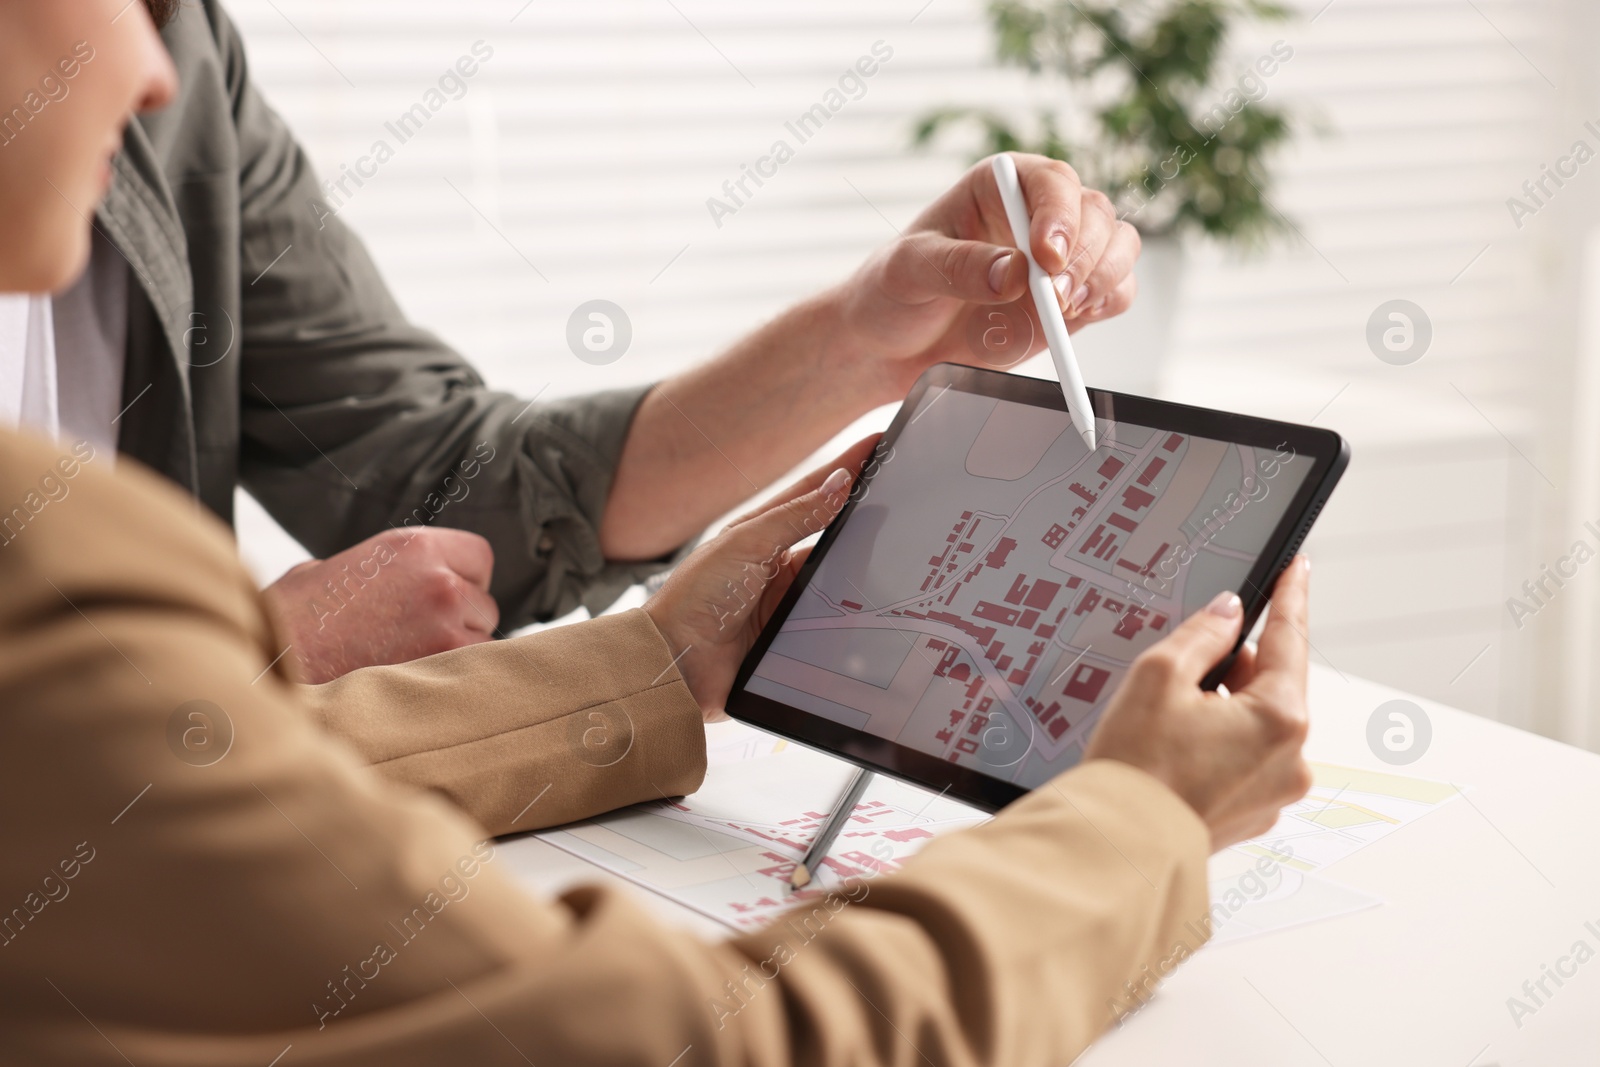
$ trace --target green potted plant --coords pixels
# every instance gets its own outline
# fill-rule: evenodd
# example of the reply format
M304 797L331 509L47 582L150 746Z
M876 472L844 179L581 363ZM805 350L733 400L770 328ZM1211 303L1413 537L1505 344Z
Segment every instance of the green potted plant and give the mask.
M1038 104L1006 111L958 106L935 110L918 121L913 141L925 146L955 125L978 133L978 156L1011 150L1037 153L1072 163L1087 184L1107 192L1121 217L1139 229L1145 248L1139 268L1141 291L1132 313L1084 333L1079 353L1093 384L1137 392L1154 392L1178 300L1185 239L1194 233L1242 248L1258 248L1288 225L1269 202L1271 153L1292 137L1294 125L1287 111L1268 102L1273 77L1294 57L1294 48L1280 40L1242 68L1224 61L1230 33L1241 20L1283 20L1288 10L1263 0L991 0L988 6L1000 64L1026 71Z

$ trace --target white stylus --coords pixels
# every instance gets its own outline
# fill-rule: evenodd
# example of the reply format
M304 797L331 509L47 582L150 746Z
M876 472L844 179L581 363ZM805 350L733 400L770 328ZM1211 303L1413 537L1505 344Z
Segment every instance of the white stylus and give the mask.
M1009 153L1000 153L993 158L992 167L1016 246L1025 256L1028 266L1029 287L1061 385L1067 408L1090 452L1095 450L1097 441L1094 415L1064 320L1049 278L1031 253L1030 217L1015 165Z

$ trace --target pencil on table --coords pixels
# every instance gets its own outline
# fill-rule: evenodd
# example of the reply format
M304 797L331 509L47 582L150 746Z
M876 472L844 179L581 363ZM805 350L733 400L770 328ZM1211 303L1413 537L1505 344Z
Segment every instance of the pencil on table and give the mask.
M814 872L826 857L874 775L864 770L857 770L853 779L839 802L822 825L806 853L791 875L790 881L792 889L802 889L811 882Z

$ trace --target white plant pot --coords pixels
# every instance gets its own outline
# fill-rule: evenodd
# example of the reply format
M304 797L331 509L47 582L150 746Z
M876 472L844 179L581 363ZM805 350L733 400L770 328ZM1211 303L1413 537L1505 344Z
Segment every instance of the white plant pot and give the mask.
M1146 238L1136 272L1140 289L1132 307L1119 317L1080 329L1072 339L1087 386L1146 396L1156 396L1169 354L1181 291L1186 258L1181 240L1173 237Z

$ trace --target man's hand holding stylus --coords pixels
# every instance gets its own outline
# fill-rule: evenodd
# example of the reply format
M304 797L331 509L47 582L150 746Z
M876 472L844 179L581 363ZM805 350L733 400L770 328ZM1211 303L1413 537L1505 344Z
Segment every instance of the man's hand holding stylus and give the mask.
M833 314L840 318L839 358L870 366L882 377L882 396L898 399L927 367L939 362L983 363L970 341L972 320L1010 303L1033 322L1032 352L1043 350L1045 337L1027 295L1027 260L1018 254L989 159L971 167L960 180L908 225L901 236L869 259L845 284L828 295ZM1031 254L1050 277L1069 331L1115 316L1130 307L1138 287L1132 271L1142 246L1134 226L1120 219L1106 194L1084 187L1074 169L1066 163L1034 155L1012 153L1031 216Z

